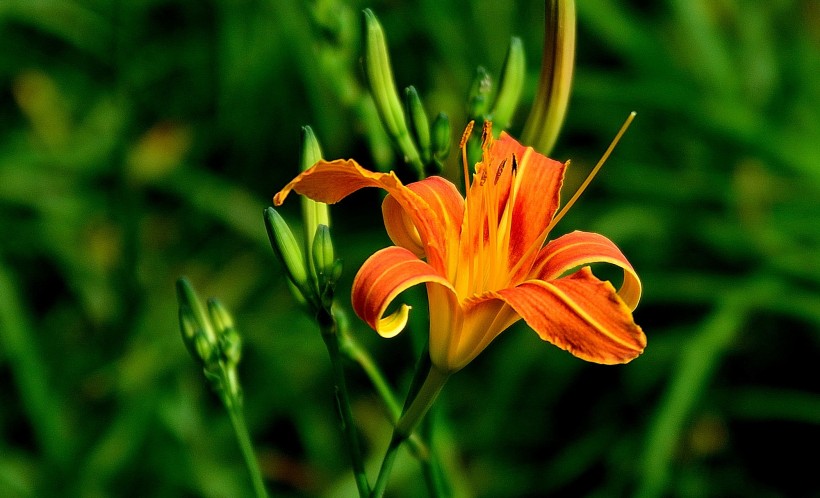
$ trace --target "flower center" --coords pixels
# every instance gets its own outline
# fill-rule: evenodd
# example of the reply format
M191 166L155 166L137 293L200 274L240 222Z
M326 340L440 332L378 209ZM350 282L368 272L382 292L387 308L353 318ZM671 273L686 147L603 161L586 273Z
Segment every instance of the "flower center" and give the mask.
M468 297L503 288L509 283L510 275L509 248L513 206L515 202L518 162L514 154L510 157L493 157L490 152L493 140L491 122L485 122L482 132L482 160L476 164L474 173L470 173L467 158L466 144L474 124L470 122L462 138L460 145L465 178L466 204L456 264L452 275L456 290L462 301Z
M514 262L510 260L510 239L513 217L516 195L522 176L518 174L519 160L514 153L509 157L494 157L491 153L493 139L491 122L485 121L482 132L482 159L475 166L475 171L471 176L467 155L467 142L472 132L474 123L470 122L464 132L459 146L461 150L466 194L465 208L460 240L450 242L449 276L461 301L473 296L508 287L517 283L511 281L515 275L521 275L523 265L533 263L535 254L543 245L550 231L559 222L581 195L604 164L635 117L634 111L628 117L597 164L571 198L535 238L523 255Z

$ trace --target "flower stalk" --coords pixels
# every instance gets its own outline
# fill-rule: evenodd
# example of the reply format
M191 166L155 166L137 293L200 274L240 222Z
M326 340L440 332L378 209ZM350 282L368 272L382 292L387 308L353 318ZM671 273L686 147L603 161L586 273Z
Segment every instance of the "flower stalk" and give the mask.
M179 315L180 327L184 343L192 355L202 366L204 375L221 400L227 411L241 451L250 475L256 498L266 498L267 494L262 476L253 448L244 415L242 391L237 372L237 367L241 359L241 337L236 329L233 317L219 301L213 298L208 300L207 307L203 306L189 281L184 277L177 280L177 296L179 304Z
M387 449L371 496L375 498L379 498L383 495L390 476L397 452L403 442L413 437L413 432L433 405L451 373L441 371L434 366L430 360L428 348L425 348L420 357L401 415L396 423ZM436 490L440 487L435 474L433 458L431 454L430 457L422 460L423 470L429 489Z
M338 328L336 320L329 308L322 308L317 314L316 319L321 331L322 338L327 348L331 363L334 383L334 387L342 428L350 456L355 480L360 497L365 498L370 496L370 487L364 467L364 461L360 447L358 434L354 420L340 352Z

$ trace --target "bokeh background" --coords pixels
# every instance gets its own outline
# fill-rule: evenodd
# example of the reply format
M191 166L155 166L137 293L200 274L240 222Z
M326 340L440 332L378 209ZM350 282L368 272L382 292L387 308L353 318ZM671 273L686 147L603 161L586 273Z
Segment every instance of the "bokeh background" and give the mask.
M353 157L373 168L395 161L362 82L359 60L361 8L372 7L386 28L398 86L416 85L430 114L446 111L458 135L467 118L465 101L478 64L497 77L511 35L523 38L529 70L525 94L511 131L519 133L535 91L543 36L543 5L540 1L144 0L0 0L0 495L7 497L249 497L251 487L227 417L183 345L177 326L174 281L185 274L204 296L217 296L234 312L246 344L241 369L248 421L269 489L274 496L351 496L355 495L335 412L327 355L314 323L294 304L267 240L261 214L275 192L298 171L300 126L312 124L328 158ZM576 78L567 120L553 156L574 161L565 186L571 192L588 172L630 110L639 116L590 190L556 228L556 234L578 229L602 232L618 243L642 277L646 292L635 315L650 340L645 353L627 366L605 367L585 363L541 341L522 324L509 330L448 384L436 412L439 447L456 497L559 497L818 497L817 456L820 432L820 3L812 0L579 0ZM388 244L378 214L378 192L364 192L332 209L334 238L346 266L338 297L345 307L352 277L366 255ZM409 332L387 342L353 319L351 333L373 353L400 394L404 392L425 327L423 295L409 293L417 308ZM348 365L354 402L372 477L391 430L378 400L356 365ZM417 464L402 452L388 496L425 496ZM292 201L281 212L298 227L298 202Z

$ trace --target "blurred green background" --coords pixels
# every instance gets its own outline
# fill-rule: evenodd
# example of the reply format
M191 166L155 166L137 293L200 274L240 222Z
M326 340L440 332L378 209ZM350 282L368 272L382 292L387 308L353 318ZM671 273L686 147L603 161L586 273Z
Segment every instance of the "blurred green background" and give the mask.
M367 166L393 163L385 137L373 131L373 108L364 89L359 65L361 8L372 7L385 26L398 86L416 85L430 114L447 111L457 135L466 122L466 97L478 64L497 76L511 35L523 37L530 75L512 133L519 133L536 88L543 32L543 3L451 0L388 1L0 0L0 458L0 497L78 496L239 497L252 492L227 416L184 347L178 331L173 281L186 274L203 296L216 295L234 312L246 344L241 370L248 421L269 489L274 496L353 496L355 492L335 412L327 355L314 324L294 304L268 243L260 212L297 170L300 126L312 124L328 158L354 157ZM589 191L557 227L555 235L577 229L601 232L617 242L644 280L645 294L635 315L650 340L643 356L626 366L606 367L585 363L539 340L519 323L448 383L436 414L437 438L456 495L486 497L668 496L819 497L816 450L820 443L820 7L815 0L578 0L578 63L567 121L553 156L574 163L566 183L570 193L586 175L630 110L639 117ZM334 236L346 270L338 292L344 306L352 277L366 256L389 243L377 213L378 193L364 192L333 208ZM352 321L352 332L379 360L398 393L405 391L416 345L426 333L420 295L411 332L383 341L361 322ZM385 414L362 373L349 365L354 402L372 477L390 434ZM387 496L424 497L417 465L402 452ZM298 226L298 202L290 201L282 212Z

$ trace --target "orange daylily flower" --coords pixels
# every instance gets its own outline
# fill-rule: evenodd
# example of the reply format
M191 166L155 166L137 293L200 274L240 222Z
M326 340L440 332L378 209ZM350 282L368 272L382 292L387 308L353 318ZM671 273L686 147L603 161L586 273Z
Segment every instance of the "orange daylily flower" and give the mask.
M644 350L647 338L631 317L641 295L640 279L616 245L602 235L578 231L561 236L543 245L555 220L566 164L549 159L504 133L495 141L488 127L484 129L482 160L477 164L465 199L449 180L435 176L404 186L394 173L371 173L352 160L321 161L295 178L273 197L275 205L281 205L291 190L324 203L334 203L364 187L380 187L388 192L382 206L385 228L395 245L378 251L365 261L352 284L352 303L355 313L385 338L397 335L406 325L410 306L402 304L395 312L385 315L390 304L405 289L425 282L429 300L430 326L429 348L432 364L444 374L457 371L474 359L494 338L521 318L542 338L584 360L605 364L626 363ZM605 262L623 268L624 279L620 290L594 276L587 264Z

